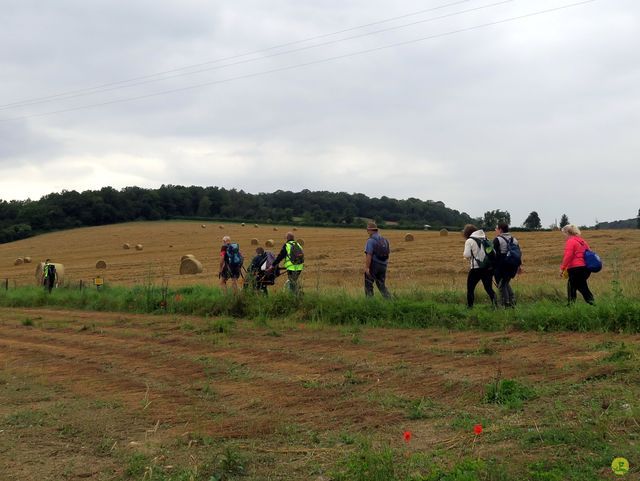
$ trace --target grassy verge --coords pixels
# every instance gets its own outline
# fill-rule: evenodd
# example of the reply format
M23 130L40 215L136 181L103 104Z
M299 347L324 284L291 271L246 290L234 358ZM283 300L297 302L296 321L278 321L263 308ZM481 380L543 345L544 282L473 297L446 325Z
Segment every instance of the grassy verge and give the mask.
M489 305L480 303L473 309L467 309L461 300L464 293L453 291L414 291L387 301L378 298L368 299L343 293L307 293L297 298L284 292L275 292L267 298L247 291L237 295L226 295L216 288L197 286L170 289L152 285L132 287L105 286L102 290L62 288L54 290L50 295L37 287L24 287L0 292L0 307L36 307L51 306L87 310L150 313L167 313L206 316L223 316L261 321L285 318L301 322L315 322L336 325L366 325L378 327L400 327L409 328L442 327L453 329L475 329L490 330L511 329L545 331L603 331L633 333L640 332L640 300L628 298L615 291L599 298L596 306L587 305L580 301L571 306L566 306L565 301L547 298L523 302L515 309L492 309Z

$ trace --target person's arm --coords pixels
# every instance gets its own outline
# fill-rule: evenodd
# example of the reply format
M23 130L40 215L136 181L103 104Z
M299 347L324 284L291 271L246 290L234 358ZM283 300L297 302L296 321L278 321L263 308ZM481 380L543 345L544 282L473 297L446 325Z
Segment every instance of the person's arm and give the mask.
M566 270L573 259L574 253L575 242L571 238L566 241L563 259L560 268L560 276Z
M277 267L280 262L287 256L286 246L286 242L282 248L280 252L273 262L272 267L273 268Z
M497 236L493 239L493 248L495 252L498 257L502 256L502 252L501 247L500 238L501 237Z
M225 251L223 251L221 250L220 254L219 271L219 275L221 275L223 273L225 264Z
M472 255L472 245L474 241L470 239L467 239L464 246L463 257L467 259L471 259Z

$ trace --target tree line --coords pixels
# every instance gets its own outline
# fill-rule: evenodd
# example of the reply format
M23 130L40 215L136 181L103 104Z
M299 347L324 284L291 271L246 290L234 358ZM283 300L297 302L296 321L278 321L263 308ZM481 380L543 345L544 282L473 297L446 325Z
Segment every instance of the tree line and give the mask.
M143 220L203 219L326 226L363 226L369 218L383 226L422 229L426 223L433 228L457 228L474 221L468 214L446 207L443 202L413 198L402 200L387 197L371 198L363 194L304 190L297 192L279 190L272 193L251 194L240 190L215 187L164 185L157 189L146 189L138 187L128 187L118 190L111 187L80 192L74 190L48 194L38 200L0 201L0 243L9 242L56 230Z

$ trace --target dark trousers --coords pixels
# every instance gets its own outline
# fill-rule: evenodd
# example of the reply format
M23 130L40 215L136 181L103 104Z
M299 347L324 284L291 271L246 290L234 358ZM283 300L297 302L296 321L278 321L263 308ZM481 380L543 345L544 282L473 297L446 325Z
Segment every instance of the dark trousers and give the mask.
M516 303L515 296L510 284L510 283L513 278L514 277L496 272L495 278L498 288L500 295L500 302L503 307L514 307Z
M594 297L588 287L587 280L590 276L591 272L585 267L576 267L574 268L569 268L568 273L569 277L567 287L569 304L575 302L577 298L577 292L580 292L586 302L590 304L594 304Z
M288 282L289 289L292 293L297 294L299 293L299 283L298 283L300 275L301 275L302 271L287 270Z
M45 276L44 282L45 290L46 288L50 294L55 284L55 278L50 276L46 277Z
M495 293L492 286L493 272L491 269L485 268L474 268L469 271L467 281L467 303L468 307L473 307L475 296L474 292L477 284L481 281L486 292L494 305L495 305Z
M386 273L387 266L372 261L369 273L365 273L364 278L365 295L369 297L374 295L373 285L376 284L383 297L390 298L390 294L385 285Z

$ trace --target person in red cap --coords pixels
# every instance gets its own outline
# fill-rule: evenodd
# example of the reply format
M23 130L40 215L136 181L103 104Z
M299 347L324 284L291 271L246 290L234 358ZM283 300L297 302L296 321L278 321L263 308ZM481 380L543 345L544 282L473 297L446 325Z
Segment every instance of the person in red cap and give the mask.
M388 261L390 250L388 240L383 237L379 234L377 225L373 222L368 222L367 229L369 236L365 246L365 260L364 279L365 295L370 298L374 293L373 289L374 281L383 297L390 298L390 294L385 284Z

